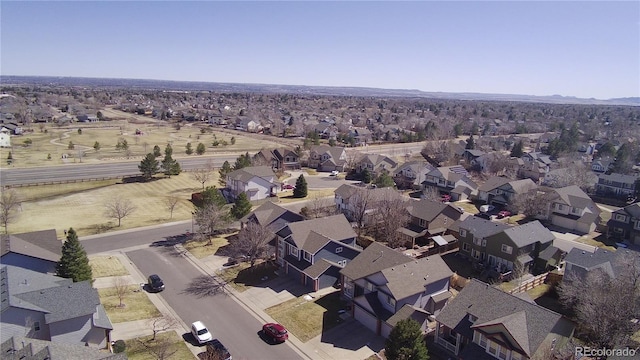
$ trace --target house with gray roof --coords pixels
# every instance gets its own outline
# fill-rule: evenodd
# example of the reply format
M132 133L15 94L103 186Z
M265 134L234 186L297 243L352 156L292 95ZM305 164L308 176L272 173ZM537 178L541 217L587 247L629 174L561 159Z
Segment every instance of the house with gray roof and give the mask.
M567 186L567 187L552 189L547 193L547 207L538 218L546 220L556 226L564 228L568 230L586 234L595 231L597 225L600 221L600 215L601 211L592 199L576 185Z
M425 161L408 161L399 166L394 172L393 177L396 186L400 189L419 189L422 187L422 183L426 178L426 174L435 169L432 165Z
M356 244L357 235L343 214L331 216L296 222L288 223L276 233L277 237L276 261L283 269L286 275L299 281L313 291L336 285L340 279L339 271L360 253L361 249Z
M274 171L282 171L300 169L301 166L299 160L299 156L294 150L285 148L277 148L275 149L263 149L254 155L253 158L254 162L259 164L270 165Z
M550 348L560 349L567 345L573 335L575 325L561 315L538 305L502 291L476 279L472 279L455 298L450 301L435 318L436 322L435 343L443 348L457 359L466 360L503 359L521 360L526 359L541 359Z
M294 222L303 221L304 217L301 215L284 208L272 202L266 202L241 219L240 218L241 227L245 227L248 222L254 222L261 226L266 228L275 234L277 232L289 223Z
M25 336L36 339L62 343L91 346L98 348L106 348L110 342L110 333L113 328L104 308L100 302L97 290L93 288L90 281L75 282L71 280L18 267L3 265L0 271L1 303L0 336L2 343L14 336Z
M615 251L608 250L597 247L593 253L575 248L568 253L565 258L565 271L563 281L570 281L577 278L584 278L590 272L599 269L611 277L615 277L625 270L629 262L635 262L639 267L640 263L640 253L633 250L621 248Z
M45 230L26 233L1 235L0 240L0 262L4 265L9 265L21 267L38 272L55 274L56 270L56 266L61 257L62 242L58 238L54 229Z
M352 302L352 316L365 326L379 335L387 337L397 322L408 317L421 319L421 328L426 329L428 316L439 312L451 296L449 280L453 273L438 254L418 259L414 259L377 242L374 242L340 271L342 278L342 295Z
M511 227L501 222L495 222L475 216L469 216L457 223L458 232L457 236L460 243L460 255L474 262L485 262L489 259L486 250L487 242L487 238Z
M385 200L402 199L403 195L393 188L388 187L382 188L369 188L361 187L349 184L343 184L334 191L334 202L338 211L345 215L349 221L355 221L362 220L362 224L369 224L375 221L375 213L380 203Z
M325 145L314 145L310 150L308 164L309 168L314 168L320 171L325 172L338 171L343 172L346 170L347 162L347 156L345 148Z
M537 187L537 185L530 179L513 180L503 177L498 177L496 176L489 179L483 184L478 187L478 198L481 202L498 206L504 206L512 203L517 196L527 192Z
M636 192L636 182L638 181L638 177L633 175L628 175L617 173L613 173L609 174L598 174L598 181L595 186L596 194L600 196L613 197L625 200L630 197L634 196Z
M640 203L633 203L635 204L628 205L613 212L610 219L607 223L607 236L619 240L625 240L637 245L640 245Z
M357 160L356 169L355 169L357 173L362 173L366 168L373 177L378 176L384 172L388 174L393 174L397 167L398 167L398 163L394 160L386 156L377 154L365 154Z
M550 172L550 166L552 163L552 161L548 155L543 154L539 152L528 152L530 153L525 153L521 156L522 164L518 171L518 176L521 178L528 178L533 180L534 182L539 183L544 179L546 173Z
M270 166L253 166L239 169L227 174L226 183L226 188L234 200L241 193L245 193L250 201L262 200L276 195L280 184L277 181L277 177Z
M434 189L440 193L451 195L451 201L457 201L464 200L477 195L477 184L471 180L467 171L460 165L439 167L427 173L424 181L422 182L423 190Z
M5 341L0 344L0 352L4 360L126 360L128 358L125 352L115 354L108 350L89 347L82 345L75 345L34 339L21 336L14 336Z
M402 233L403 237L412 248L416 245L422 246L429 245L433 245L432 236L447 234L449 229L455 222L463 217L464 212L453 205L426 199L413 200L408 204L407 209L410 216L410 219L406 226L397 230Z

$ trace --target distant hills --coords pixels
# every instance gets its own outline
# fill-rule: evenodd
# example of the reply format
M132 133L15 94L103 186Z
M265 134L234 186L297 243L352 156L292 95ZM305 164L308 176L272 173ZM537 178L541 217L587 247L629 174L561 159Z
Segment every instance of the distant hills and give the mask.
M617 98L604 100L579 98L559 95L541 96L505 94L427 92L417 90L387 89L356 87L301 86L294 85L252 84L203 82L131 79L90 78L70 77L32 76L0 76L0 82L3 86L10 85L35 85L100 87L174 91L205 91L228 92L280 93L339 96L376 97L394 97L423 98L449 100L502 101L566 104L617 105L640 106L640 97Z

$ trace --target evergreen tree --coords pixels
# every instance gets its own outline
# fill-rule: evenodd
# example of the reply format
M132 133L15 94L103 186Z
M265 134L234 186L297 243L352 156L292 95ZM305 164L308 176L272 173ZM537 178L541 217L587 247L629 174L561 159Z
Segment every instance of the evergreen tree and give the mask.
M165 149L165 156L162 162L161 166L164 172L164 174L169 176L174 175L178 175L181 171L180 165L176 160L172 158L172 148L170 144L168 144Z
M372 176L368 169L364 169L361 174L363 183L368 184L372 181Z
M231 171L232 173L232 169L229 162L225 161L219 171L219 184L224 187L226 186L226 177Z
M376 178L375 182L376 186L381 188L384 187L394 187L395 183L390 175L385 172L384 171L381 175Z
M100 143L97 141L96 141L93 146L93 147L95 151L99 151L101 147Z
M148 153L138 166L140 172L141 172L144 179L146 181L150 180L153 176L155 174L159 171L159 164L155 157L152 153Z
M161 156L161 150L159 146L157 145L155 145L153 149L153 154L156 158Z
M224 197L220 192L215 186L207 186L202 193L202 207L212 203L220 207L226 205L226 201Z
M230 212L234 218L239 219L243 217L248 214L251 210L252 206L248 199L247 195L244 192L239 194L235 201L234 205Z
M307 196L308 194L307 183L303 175L301 174L297 179L295 187L293 191L293 197L296 198L303 198Z
M407 359L416 360L428 360L429 358L424 337L420 328L420 323L410 318L399 321L391 331L385 345L385 355L388 360L403 360Z
M523 155L523 144L522 139L515 144L514 145L509 156L519 158Z
M88 280L92 280L92 270L89 264L89 260L85 251L80 242L74 229L71 227L67 233L67 237L62 247L62 256L56 267L56 274L61 277L67 278L71 278L74 282L78 282Z
M251 166L252 164L250 155L248 153L241 155L237 158L233 169L236 170Z
M193 150L191 143L189 143L191 142L187 143L185 152L188 156L189 155L193 154L194 151Z
M203 155L206 151L206 146L202 143L200 143L197 145L196 152L198 155Z
M473 135L471 135L467 140L465 148L466 149L472 150L475 149L475 141Z

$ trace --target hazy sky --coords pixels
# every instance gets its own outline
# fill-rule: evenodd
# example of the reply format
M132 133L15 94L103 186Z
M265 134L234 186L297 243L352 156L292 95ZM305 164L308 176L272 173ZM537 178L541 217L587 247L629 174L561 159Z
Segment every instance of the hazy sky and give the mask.
M640 1L615 2L573 1L438 2L430 1L250 2L184 1L13 2L3 0L0 4L1 24L0 71L2 75L42 75L304 85L349 86L448 92L504 93L530 95L560 95L602 99L640 96Z

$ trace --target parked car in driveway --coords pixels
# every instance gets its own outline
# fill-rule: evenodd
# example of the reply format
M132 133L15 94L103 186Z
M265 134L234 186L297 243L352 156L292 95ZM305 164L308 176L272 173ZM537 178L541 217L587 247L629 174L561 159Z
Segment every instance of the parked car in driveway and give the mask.
M296 187L290 184L283 184L282 189L285 190L292 190Z
M165 286L161 278L156 274L153 274L148 277L148 281L147 285L150 292L159 292L163 290L164 290Z
M494 210L495 208L495 206L493 205L481 205L479 211L482 213L488 213Z
M214 339L213 338L212 335L204 324L200 321L197 321L191 324L191 332L194 337L199 344L204 344Z
M508 217L512 215L510 211L505 210L501 210L503 211L498 212L498 218L502 219L503 218Z
M206 343L206 349L207 359L232 360L232 356L226 347L217 339L214 339Z
M265 336L266 336L271 340L275 342L285 342L288 338L288 333L285 327L277 323L268 323L264 324L262 329Z
M332 172L331 170L330 176L335 176L339 175L339 171L335 170L333 170Z

